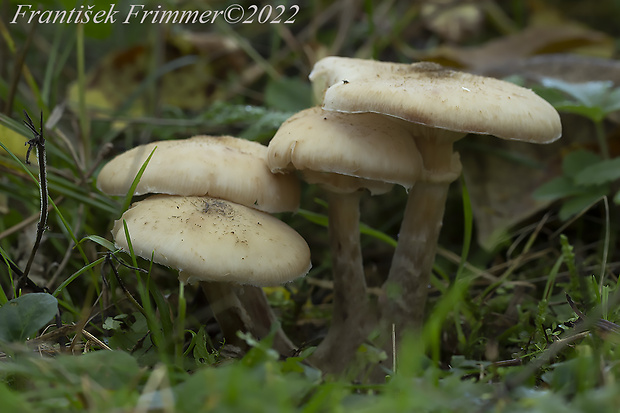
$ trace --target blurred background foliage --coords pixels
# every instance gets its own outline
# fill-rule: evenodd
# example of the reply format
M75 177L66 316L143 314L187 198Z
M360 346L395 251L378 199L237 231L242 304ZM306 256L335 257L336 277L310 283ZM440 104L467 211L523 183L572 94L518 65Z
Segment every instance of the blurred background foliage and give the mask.
M220 19L214 24L121 23L107 24L30 24L23 18L12 24L19 2L2 0L0 10L0 253L23 269L33 243L40 198L33 176L38 168L22 165L29 133L22 123L24 109L34 118L42 110L46 126L49 192L55 206L30 277L53 292L62 310L55 323L31 317L1 334L11 334L0 362L0 397L10 411L113 411L209 411L341 411L350 407L362 411L484 411L610 410L619 404L617 339L618 303L618 186L620 71L618 61L620 0L525 0L329 1L237 2L246 10L284 5L285 15L299 8L293 24L228 24ZM108 258L111 223L122 214L123 199L106 197L94 187L98 169L111 157L141 143L204 134L229 134L267 143L280 124L295 112L314 104L307 76L317 60L329 54L403 62L428 60L466 71L509 79L533 88L561 110L565 137L552 145L538 148L488 137L470 137L458 145L464 166L464 181L452 185L431 289L427 326L398 354L401 368L386 385L368 385L347 378L324 377L302 360L326 332L331 306L330 268L322 194L311 186L304 187L301 213L279 216L305 236L313 251L313 270L307 278L266 292L300 353L284 359L271 351L269 339L257 343L246 336L251 350L245 355L221 342L220 332L200 291L190 286L180 289L176 272L138 260L140 267L150 271L148 277ZM384 197L365 197L362 204L364 259L369 286L381 286L390 262L406 195L400 188ZM143 3L148 10L223 10L233 2L164 1ZM466 263L461 262L468 215L463 213L462 182L470 193L475 233ZM0 272L0 305L15 297L13 272L3 266ZM566 293L597 322L586 326L591 335L574 326L584 323L565 298ZM41 10L71 10L76 2L52 0L31 4ZM369 363L381 356L365 345L359 357ZM458 270L472 276L472 282L459 287L454 278ZM143 313L124 295L119 279L142 306ZM117 2L119 20L128 13L130 2ZM109 10L110 2L92 1L95 10ZM49 311L50 302L39 302L35 313ZM583 91L599 94L585 100Z

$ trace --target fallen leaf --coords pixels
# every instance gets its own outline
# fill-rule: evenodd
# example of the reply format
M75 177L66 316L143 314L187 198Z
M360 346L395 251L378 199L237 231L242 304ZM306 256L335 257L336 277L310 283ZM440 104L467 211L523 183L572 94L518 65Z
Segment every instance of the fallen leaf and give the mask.
M417 60L424 60L433 61L448 66L464 68L471 71L481 71L485 68L518 62L524 58L536 55L556 53L566 53L585 48L593 55L601 57L611 57L615 50L614 39L604 33L574 24L563 24L548 26L531 26L520 32L492 40L480 46L470 47L456 47L443 45L429 51L416 52L413 57Z
M534 200L532 194L538 187L562 174L562 161L567 154L579 149L596 150L597 146L592 123L581 115L561 114L563 129L563 137L551 145L531 145L489 137L477 136L469 137L459 146L464 174L471 196L479 243L486 249L492 249L508 232L510 228L547 207L550 201ZM501 64L477 73L499 77L518 74L527 80L529 85L535 84L540 79L550 77L570 82L604 81L609 80L620 86L620 61L571 55L546 55L524 59L514 64ZM618 139L609 139L611 155L620 155L620 148L616 143ZM609 123L619 120L613 116L608 118Z

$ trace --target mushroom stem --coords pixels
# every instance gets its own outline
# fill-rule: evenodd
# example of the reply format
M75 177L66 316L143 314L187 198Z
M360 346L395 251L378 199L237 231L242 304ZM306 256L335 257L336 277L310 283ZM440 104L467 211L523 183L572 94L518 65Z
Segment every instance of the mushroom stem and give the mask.
M278 322L267 300L262 288L249 285L243 285L227 282L200 281L200 285L209 302L213 314L221 329L227 344L235 345L243 349L247 349L247 344L237 336L237 331L250 332L256 339L261 339L269 334L274 323ZM289 356L296 347L279 327L274 338L273 348L281 354Z
M439 233L441 228L449 184L441 183L420 182L415 185L410 192L407 202L403 221L401 225L398 243L392 262L388 278L384 286L388 299L385 318L395 324L397 331L402 331L403 327L412 326L417 327L422 324L429 282L434 261Z
M433 144L431 139L421 138L416 140L425 166L425 177L410 190L399 235L398 244L395 251L387 280L383 287L387 300L382 311L382 330L387 338L394 323L396 334L396 344L406 328L417 328L423 324L428 289L444 214L446 200L450 184L459 176L461 167L458 155L452 152L452 139L439 144ZM385 350L390 354L393 347L385 345Z
M312 356L311 361L325 372L343 372L354 357L357 349L367 337L370 328L374 325L370 316L368 297L361 250L359 226L359 203L362 191L345 194L330 192L328 197L329 205L329 234L332 257L332 265L334 285L334 301L331 324L327 334Z

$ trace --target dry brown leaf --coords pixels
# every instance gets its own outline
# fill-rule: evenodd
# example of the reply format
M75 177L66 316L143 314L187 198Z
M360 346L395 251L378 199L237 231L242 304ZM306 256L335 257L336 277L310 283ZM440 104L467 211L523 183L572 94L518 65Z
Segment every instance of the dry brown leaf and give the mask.
M517 142L505 141L492 137L472 137L464 142L460 150L465 178L470 192L480 245L488 249L493 248L509 228L547 207L548 203L534 200L531 195L541 184L561 174L561 162L564 155L574 149L593 147L593 126L590 121L580 116L562 114L563 138L550 145L529 145ZM611 80L620 85L620 62L612 60L565 55L551 55L525 59L514 65L510 64L487 68L483 74L501 77L517 74L533 82L544 77L552 77L571 82L582 82L602 80ZM515 155L524 161L515 160Z
M545 26L531 26L518 33L492 40L480 46L472 47L461 47L441 46L430 51L417 53L413 57L418 60L428 60L449 66L466 68L473 71L478 71L482 68L515 62L534 55L556 53L563 53L586 50L590 54L602 57L611 57L614 52L614 39L603 33L574 24L568 24Z

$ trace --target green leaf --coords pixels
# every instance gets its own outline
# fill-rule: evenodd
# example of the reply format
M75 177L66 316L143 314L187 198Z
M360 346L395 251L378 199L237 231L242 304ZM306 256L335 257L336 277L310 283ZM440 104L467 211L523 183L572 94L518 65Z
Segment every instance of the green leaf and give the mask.
M102 237L95 235L89 235L82 238L81 242L85 240L89 240L96 243L110 251L115 251L119 248L116 248L112 242Z
M541 82L543 86L561 91L572 98L573 101L558 102L556 95L550 102L559 110L574 113L578 113L595 121L601 121L609 114L620 109L620 88L613 88L614 84L612 81L593 81L581 83L571 83L562 81L558 79L544 78Z
M591 107L575 104L571 102L563 102L553 105L555 109L561 112L570 113L580 115L585 117L595 122L599 122L603 120L606 115L605 111L601 108L597 106Z
M588 167L596 164L601 161L601 157L598 155L590 151L581 150L577 150L568 154L564 159L562 167L564 174L568 177L573 178L577 176L583 170Z
M123 322L116 318L122 318L120 317L108 317L104 322L102 326L103 329L108 330L119 330L123 327ZM126 315L121 315L124 316Z
M123 204L122 211L126 211L129 207L134 194L136 189L145 170L153 155L157 148L157 146L155 146L148 157L144 162L135 177L125 197Z
M137 360L128 353L121 351L93 351L79 357L71 356L60 357L56 359L61 368L69 375L79 379L81 377L87 377L99 386L112 390L119 390L125 388L131 383L135 383L134 380L138 379L144 375L144 371L140 369Z
M283 111L293 111L297 112L312 106L312 90L309 83L298 78L292 78L282 77L276 80L272 80L267 84L265 92L265 101L266 105L272 108Z
M584 210L588 209L608 193L608 187L597 187L588 192L573 198L565 202L562 206L559 212L559 218L564 221Z
M620 178L620 158L614 158L616 159L604 160L585 168L577 174L575 176L575 182L579 185L598 185L614 181Z
M24 341L46 325L56 314L58 310L58 302L52 295L45 293L31 293L11 300L0 308L0 341L12 342L13 341Z
M544 78L541 82L543 86L559 90L570 96L582 105L590 107L599 106L604 102L604 98L613 86L613 81L593 81L581 83L570 83L558 79L548 78Z
M542 185L533 192L534 199L539 200L555 201L555 200L570 196L577 195L583 192L583 188L576 186L572 179L566 176L559 176Z
M14 412L27 413L36 411L29 403L25 395L19 392L13 391L11 384L2 382L0 382L0 400L2 400L2 407L3 411L8 412Z

